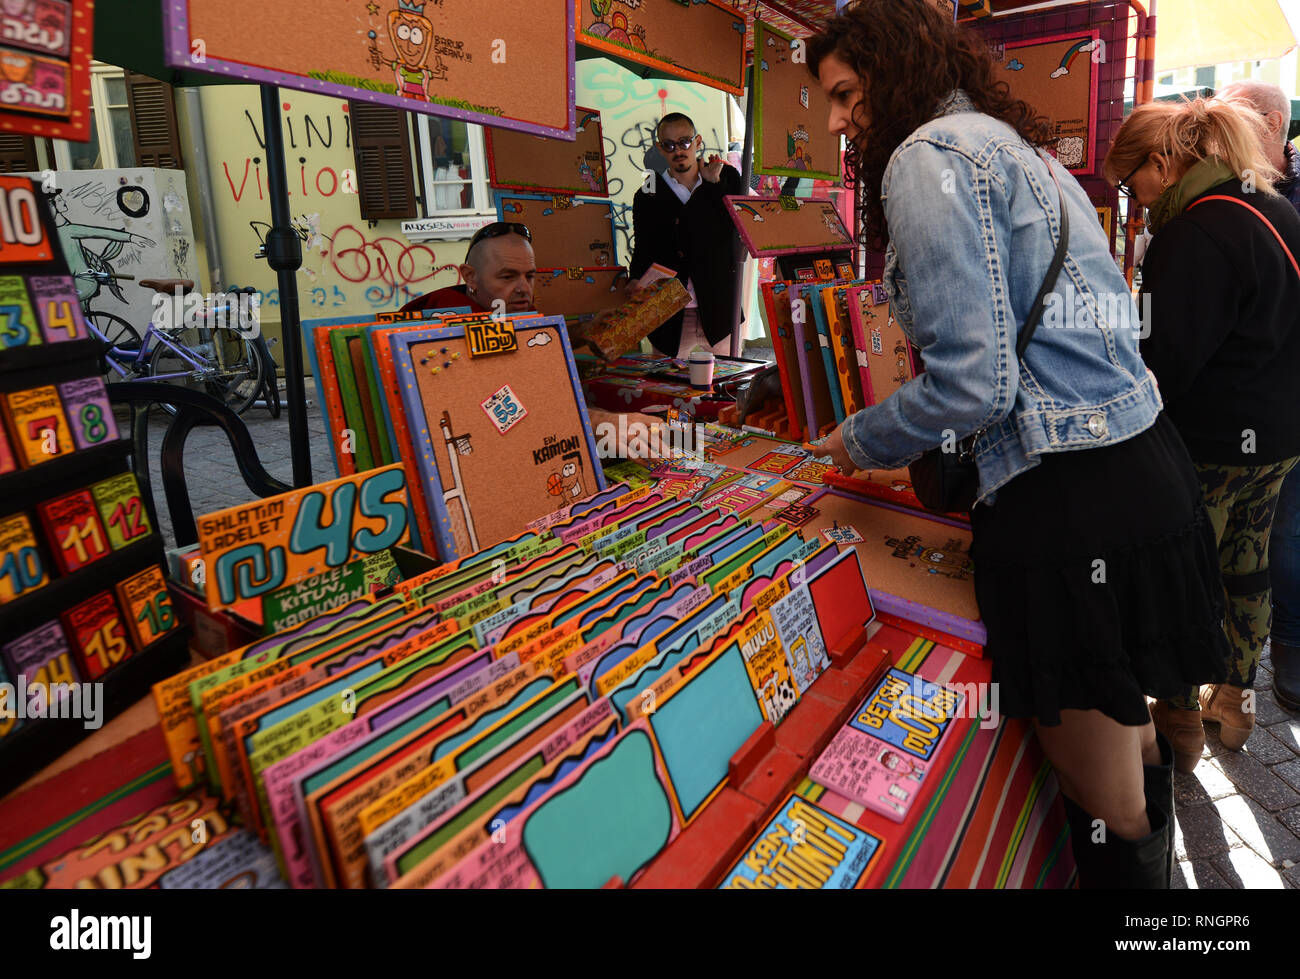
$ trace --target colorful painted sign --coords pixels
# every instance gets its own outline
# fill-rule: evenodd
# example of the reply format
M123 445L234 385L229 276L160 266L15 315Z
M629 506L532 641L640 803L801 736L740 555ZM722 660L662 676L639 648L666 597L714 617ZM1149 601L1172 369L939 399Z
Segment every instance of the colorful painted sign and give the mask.
M270 592L409 540L406 482L404 466L399 463L205 515L197 520L200 549L205 564L206 596L210 608L220 608Z
M537 4L527 0L498 0L488 12L478 0L386 0L364 4L349 0L283 0L269 7L263 0L170 0L163 7L167 62L173 67L370 102L492 126L572 139L574 124L574 46L573 7L559 3Z

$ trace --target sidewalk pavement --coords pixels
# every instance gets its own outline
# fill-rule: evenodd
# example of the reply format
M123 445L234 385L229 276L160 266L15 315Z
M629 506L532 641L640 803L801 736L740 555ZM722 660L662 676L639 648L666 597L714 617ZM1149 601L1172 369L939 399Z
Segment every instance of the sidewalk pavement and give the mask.
M1242 752L1230 752L1218 742L1216 726L1207 726L1207 748L1195 774L1174 776L1177 817L1175 888L1300 888L1300 716L1282 709L1273 698L1270 651L1266 646L1257 683L1257 727ZM199 428L191 432L184 455L195 516L250 501L256 497L244 485L223 432L214 428ZM244 416L263 465L271 475L289 484L292 480L287 410L274 420L266 409L251 407ZM313 480L320 482L335 477L320 406L308 408ZM170 547L174 542L162 487L157 451L167 422L160 416L151 421L151 462L161 530Z

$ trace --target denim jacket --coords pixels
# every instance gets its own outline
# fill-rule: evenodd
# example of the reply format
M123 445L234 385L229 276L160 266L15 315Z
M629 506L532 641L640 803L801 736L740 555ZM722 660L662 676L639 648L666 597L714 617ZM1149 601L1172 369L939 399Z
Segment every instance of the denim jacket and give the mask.
M999 487L1037 464L1042 453L1085 449L1121 442L1151 427L1163 405L1155 382L1138 355L1142 327L1132 295L1111 254L1091 201L1073 177L1056 162L1052 164L1071 215L1067 260L1022 361L1014 356L1017 336L1051 263L1060 231L1058 194L1044 159L1007 124L978 112L963 91L945 99L939 115L916 130L894 152L883 176L882 195L891 238L883 276L895 318L922 355L926 370L881 403L854 414L844 425L844 443L851 457L862 469L898 469L928 450L985 430L973 449L980 476L979 501L992 505Z

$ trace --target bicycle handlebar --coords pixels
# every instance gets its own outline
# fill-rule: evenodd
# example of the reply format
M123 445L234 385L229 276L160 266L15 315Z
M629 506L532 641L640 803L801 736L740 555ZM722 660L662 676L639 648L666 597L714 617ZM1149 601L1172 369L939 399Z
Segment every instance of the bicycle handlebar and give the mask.
M85 278L100 281L106 281L115 279L120 280L127 280L134 281L136 277L132 275L100 272L95 270L88 270L84 272L75 273L75 277Z

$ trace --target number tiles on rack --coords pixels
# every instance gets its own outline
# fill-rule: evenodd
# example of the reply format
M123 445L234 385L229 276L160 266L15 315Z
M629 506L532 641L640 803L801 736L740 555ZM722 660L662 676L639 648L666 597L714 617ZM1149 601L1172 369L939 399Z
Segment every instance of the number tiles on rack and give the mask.
M28 687L39 685L61 684L70 685L81 681L63 629L59 621L49 621L3 646L0 650L0 659L13 680L24 675Z
M38 345L42 343L42 333L38 327L23 278L15 275L0 276L0 348L6 348Z
M30 178L15 176L0 176L0 264L13 265L51 261L54 256L34 189L35 185Z
M40 323L43 340L48 344L84 339L89 335L72 278L66 275L29 276L27 282L30 298Z
M129 472L96 483L90 487L90 492L98 510L112 547L115 551L153 532L135 475Z
M86 679L94 680L131 656L134 651L126 631L118 605L111 592L105 591L97 594L61 614L61 619L81 673Z
M55 564L62 574L70 574L110 553L110 545L93 498L89 490L82 489L65 495L38 506L38 514L45 531L49 549L53 556Z
M105 385L101 377L87 377L58 384L58 391L77 449L83 449L117 439L118 432Z
M31 522L26 514L18 513L0 520L0 605L47 585L49 580Z
M121 607L126 612L126 623L137 649L145 649L176 626L176 619L170 596L161 569L157 566L152 566L115 586Z
M57 390L52 384L41 387L4 394L3 408L13 445L24 468L30 468L74 450L74 444Z

